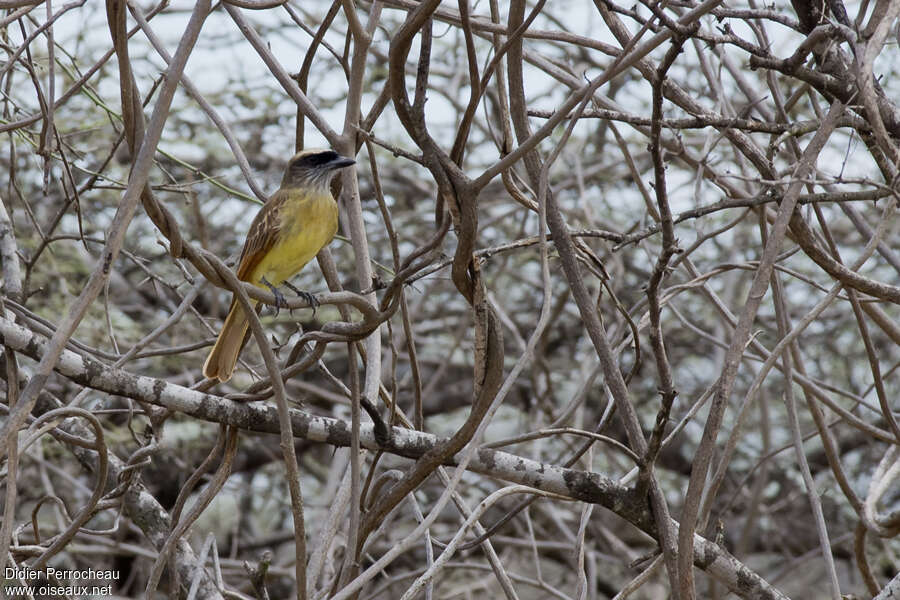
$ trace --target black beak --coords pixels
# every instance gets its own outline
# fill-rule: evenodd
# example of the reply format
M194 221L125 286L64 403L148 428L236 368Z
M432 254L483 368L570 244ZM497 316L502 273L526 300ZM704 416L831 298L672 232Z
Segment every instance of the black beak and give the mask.
M343 168L351 166L355 164L355 160L341 155L337 155L336 157L332 159L328 162L327 167L330 170L334 170Z

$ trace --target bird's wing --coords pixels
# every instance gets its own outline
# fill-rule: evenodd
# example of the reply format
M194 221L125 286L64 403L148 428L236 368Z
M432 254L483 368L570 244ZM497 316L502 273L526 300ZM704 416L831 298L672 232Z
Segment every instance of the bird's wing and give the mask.
M241 255L237 271L237 278L243 281L248 281L255 268L277 241L282 224L281 210L288 196L280 189L270 198L256 216L251 224ZM259 282L250 282L256 284Z

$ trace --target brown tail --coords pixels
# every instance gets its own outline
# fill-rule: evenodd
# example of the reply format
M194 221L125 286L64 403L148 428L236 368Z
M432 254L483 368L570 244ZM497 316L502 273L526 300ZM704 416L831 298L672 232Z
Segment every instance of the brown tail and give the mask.
M237 302L233 302L232 306L215 343L203 367L203 375L209 378L217 378L223 382L228 381L231 377L239 355L244 343L249 325L249 320L245 312Z

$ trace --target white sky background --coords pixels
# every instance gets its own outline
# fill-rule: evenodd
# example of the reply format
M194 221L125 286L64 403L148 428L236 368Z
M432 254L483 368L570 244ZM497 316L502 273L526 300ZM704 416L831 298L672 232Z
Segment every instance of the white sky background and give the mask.
M242 144L246 137L242 120L278 115L277 123L266 127L263 139L263 155L288 159L294 148L295 106L223 9L209 16L185 72L233 128ZM188 162L199 162L211 152L227 163L230 151L216 128L181 89L173 105L173 113L196 126L189 137L182 131L167 131L159 147ZM298 71L311 38L295 26L282 8L262 11L242 11L248 21L255 25L285 69L291 73ZM319 48L310 79L310 96L336 131L343 128L345 78L327 49ZM110 41L102 2L88 3L85 7L71 11L58 20L54 30L57 40L66 47L76 37L85 48L107 48ZM544 6L569 32L616 44L591 2L585 0L553 1ZM839 132L819 160L819 168L830 175L865 176L874 172L866 151L852 152L861 145ZM668 169L670 198L675 211L721 199L721 192L706 181L695 187L695 174L677 167ZM553 110L568 96L569 89L535 67L526 66L526 87L536 109ZM151 20L151 26L173 54L194 3L176 0L165 12ZM129 46L142 94L147 92L151 81L158 77L164 65L141 32L133 36ZM446 148L450 148L458 111L439 93L432 91L426 109L429 126ZM604 196L605 189L591 195L590 202L640 205L636 188L614 183L628 173L622 161L612 157L601 167L610 170L616 197ZM628 82L615 99L628 111L649 117L650 86L642 80ZM375 126L376 135L403 148L414 150L389 105ZM696 49L688 43L672 70L673 77L700 86L707 85L696 66ZM436 21L433 54L456 47L449 60L464 61L458 29ZM766 23L774 55L784 58L792 53L802 38L779 24ZM212 217L218 222L238 221L237 228L245 228L256 208L242 200L226 201ZM389 48L388 33L395 30L406 13L385 7L381 18L386 27L378 32L373 46L386 55ZM897 61L897 43L892 41L877 63L885 86L895 85L892 71ZM104 77L98 92L114 111L119 111L119 92L114 78ZM494 148L485 145L487 155L474 150L466 157L470 174L497 158ZM719 148L726 144L715 130L708 128L698 133L712 144L708 159L714 165L723 158ZM277 187L281 164L255 174L266 191ZM213 173L229 185L246 193L248 188L236 168L226 173ZM329 2L292 2L293 8L321 16L328 10ZM624 124L619 128L640 153L647 139ZM577 142L572 144L556 165L582 161ZM544 40L528 40L525 45L554 57L555 47ZM324 146L323 138L307 124L305 146ZM532 28L560 30L560 23L539 16ZM464 78L451 92L463 105L469 96ZM597 122L588 120L577 125L575 135L590 136ZM747 53L725 46L735 62L743 65ZM485 15L489 11L486 2L473 2L473 15ZM343 50L343 36L335 34L326 37L339 52ZM736 33L753 39L740 21L729 20ZM478 39L480 59L488 59L487 42ZM597 64L609 64L609 58L589 49ZM616 225L627 229L635 220L626 214ZM791 5L782 0L776 8L793 17ZM670 103L664 104L667 116L682 116ZM594 64L582 76L595 77L602 71ZM368 76L377 73L378 59L372 58ZM366 113L375 96L369 95L362 103ZM722 78L725 87L735 85L726 72ZM343 16L338 14L336 29L344 30ZM743 98L735 92L735 107L744 105ZM57 95L66 88L61 77L57 83ZM852 3L846 7L852 19L857 7ZM414 43L409 59L415 60L418 44ZM569 65L574 72L584 71L584 65ZM546 151L553 147L550 139L540 146ZM406 80L410 91L415 80L410 74ZM104 68L115 71L115 58ZM367 7L360 9L361 19L367 17ZM207 193L222 196L221 190L211 189ZM648 171L644 172L645 183L653 179ZM500 3L505 18L507 5ZM481 107L477 119L485 118ZM98 52L85 52L94 59ZM767 99L768 89L759 91ZM802 147L810 136L800 139ZM719 112L723 107L707 106ZM731 161L730 150L723 155ZM568 174L563 166L560 177ZM145 114L152 112L152 101ZM306 18L307 24L319 20Z
M245 93L274 96L270 101L284 100L277 110L287 117L292 117L293 109L289 100L224 10L219 9L208 17L198 44L191 56L186 73L203 92L215 95L228 88L236 95ZM272 51L288 72L297 72L310 38L294 26L277 32L264 30L279 24L290 24L290 19L283 9L242 12L262 32ZM322 74L321 64L334 69L335 63L324 48L320 48L311 82L316 84L310 95L321 100L319 104L334 129L340 130L343 122L343 97L345 87L342 73ZM109 36L102 4L98 2L93 8L76 9L63 16L55 25L55 35L63 44L74 36L82 36L86 45L106 45ZM564 22L565 30L610 43L615 43L590 1L583 0L549 2L545 9ZM151 25L173 54L192 7L192 2L176 0L164 13L152 19ZM569 92L563 86L535 68L526 71L528 91L536 97L535 108L553 110ZM799 36L776 24L766 24L767 30L773 41L773 53L780 57L787 57L800 41ZM456 111L438 94L431 93L427 110L430 125L455 123ZM245 109L239 100L215 104L228 121L234 123L256 115L256 108ZM273 154L287 156L293 148L293 123L288 123L283 136L274 135L265 139ZM142 34L138 33L130 41L132 57L149 56L158 70L163 64ZM378 122L379 135L388 139L404 136L389 108ZM177 149L179 157L192 161L209 148L181 143ZM328 9L328 2L292 2L295 8L321 15ZM435 49L439 48L443 36L457 36L457 30L441 23L435 23ZM107 84L99 90L111 107L118 107L118 90L106 79ZM384 8L382 18L393 29L402 17L402 11ZM649 103L649 86L641 81L635 94L619 94L618 100L644 96ZM147 63L135 61L140 84L145 84L159 72L140 71ZM307 127L306 146L321 146L325 142L311 127ZM693 49L688 48L674 69L694 65ZM386 54L389 45L384 31L379 31L374 45ZM559 29L560 25L539 17L533 27L539 29ZM878 66L885 67L896 62L895 45L893 51L884 53ZM730 24L738 35L750 35L741 22L731 19ZM544 42L531 40L528 44L552 55L553 49ZM488 9L485 2L474 2L473 13L484 15ZM726 48L737 62L744 60L747 55L733 48ZM327 38L341 51L343 39L333 34ZM793 17L789 2L779 2L778 9ZM204 115L197 117L212 135L217 135ZM623 106L627 110L644 113L650 109L645 107ZM469 90L461 86L458 96L465 101ZM857 6L851 4L846 7L852 19ZM186 103L182 94L176 101L176 107ZM595 67L585 74L589 77L599 74ZM591 50L604 65L608 59ZM822 162L825 166L834 164L832 157ZM338 15L338 27L343 29L343 18ZM366 10L360 9L361 18L366 18ZM240 90L235 82L248 87ZM415 57L415 43L410 57ZM579 65L569 65L577 72ZM725 84L731 83L726 75Z

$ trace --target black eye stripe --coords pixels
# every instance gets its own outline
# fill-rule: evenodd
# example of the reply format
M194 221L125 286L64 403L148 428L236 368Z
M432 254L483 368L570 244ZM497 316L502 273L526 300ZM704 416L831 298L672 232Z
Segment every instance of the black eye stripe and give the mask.
M337 158L338 156L336 152L332 151L327 151L304 156L298 160L295 164L300 167L307 168L312 168L321 166Z

